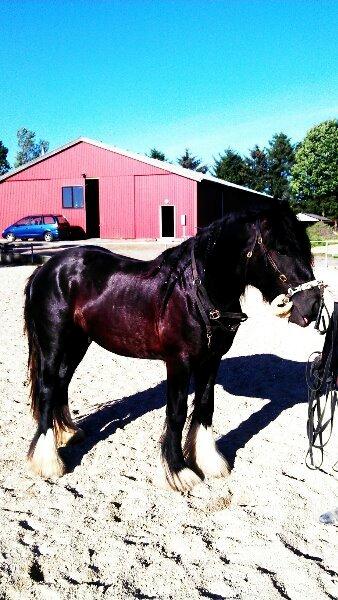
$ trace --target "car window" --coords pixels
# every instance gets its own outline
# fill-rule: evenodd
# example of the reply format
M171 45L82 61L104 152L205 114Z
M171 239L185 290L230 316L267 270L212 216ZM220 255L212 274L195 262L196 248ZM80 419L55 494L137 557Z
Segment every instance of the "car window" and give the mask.
M61 216L57 216L56 218L59 223L61 224L65 224L69 225L69 223L65 217Z
M44 223L47 224L54 224L55 220L53 216L44 216Z
M40 216L38 217L31 217L31 224L34 225L41 225L42 223L42 217Z
M15 223L16 226L25 225L29 225L31 221L32 220L28 217L24 218L20 220Z

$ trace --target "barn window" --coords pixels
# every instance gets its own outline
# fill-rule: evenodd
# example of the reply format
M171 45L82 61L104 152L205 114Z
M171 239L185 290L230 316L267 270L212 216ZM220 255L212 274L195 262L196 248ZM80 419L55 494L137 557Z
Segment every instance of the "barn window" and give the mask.
M84 201L83 186L70 186L68 187L62 187L62 204L63 208L84 208Z

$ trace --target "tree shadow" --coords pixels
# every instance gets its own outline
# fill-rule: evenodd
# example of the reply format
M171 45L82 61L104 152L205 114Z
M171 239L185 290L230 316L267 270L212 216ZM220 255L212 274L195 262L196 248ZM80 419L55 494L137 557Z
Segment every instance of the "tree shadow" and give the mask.
M234 429L220 438L218 444L220 451L224 453L231 467L233 467L238 449L244 447L248 441L278 417L283 411L307 400L305 373L306 364L285 359L269 354L235 357L222 360L217 379L217 383L233 396L270 399L267 404ZM113 402L100 405L91 413L78 419L77 423L85 431L86 437L83 443L60 449L70 471L80 464L83 458L95 445L113 435L118 428L122 428L150 411L164 407L166 400L166 382L163 381L156 386Z
M224 453L231 467L233 467L238 450L246 445L249 440L265 428L284 411L300 403L307 402L306 369L306 363L293 361L268 354L229 358L222 361L217 381L225 390L234 396L245 396L255 398L261 398L271 400L234 429L220 438L218 444L220 451Z

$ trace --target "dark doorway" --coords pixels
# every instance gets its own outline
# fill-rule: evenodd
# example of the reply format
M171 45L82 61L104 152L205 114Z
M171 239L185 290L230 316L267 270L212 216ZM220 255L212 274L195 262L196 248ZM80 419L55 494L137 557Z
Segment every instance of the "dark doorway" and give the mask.
M87 237L92 238L92 237L96 238L100 237L100 225L99 202L99 179L86 179L85 192L86 220L86 233Z
M174 237L175 235L174 211L174 206L161 206L161 237Z

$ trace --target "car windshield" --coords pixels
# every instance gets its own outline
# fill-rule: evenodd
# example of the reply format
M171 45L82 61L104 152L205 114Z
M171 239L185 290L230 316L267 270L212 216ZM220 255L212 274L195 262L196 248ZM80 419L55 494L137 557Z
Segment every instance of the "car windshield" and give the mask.
M29 225L31 221L30 217L25 217L27 218L24 218L16 222L14 225L18 226L23 225Z

